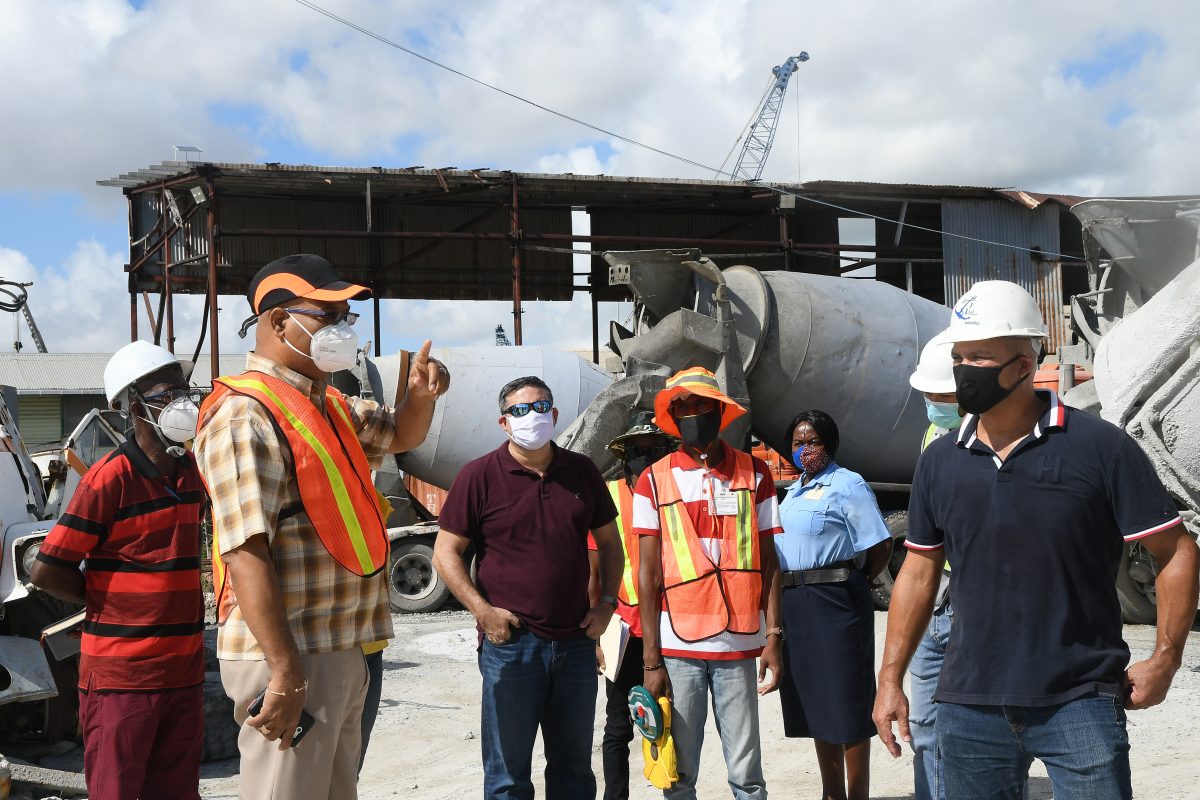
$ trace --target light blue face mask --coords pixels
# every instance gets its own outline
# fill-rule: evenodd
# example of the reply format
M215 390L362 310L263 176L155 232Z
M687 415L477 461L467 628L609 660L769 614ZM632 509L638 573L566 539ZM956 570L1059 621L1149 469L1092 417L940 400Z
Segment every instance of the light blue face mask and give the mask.
M959 413L957 403L952 403L937 402L926 399L927 417L932 424L945 429L955 429L959 427L963 418Z

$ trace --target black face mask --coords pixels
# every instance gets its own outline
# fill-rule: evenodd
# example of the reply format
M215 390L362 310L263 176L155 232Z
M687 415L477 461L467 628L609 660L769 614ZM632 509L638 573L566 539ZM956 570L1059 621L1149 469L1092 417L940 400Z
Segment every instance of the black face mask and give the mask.
M628 483L633 484L637 481L641 474L659 459L650 454L640 454L638 455L629 457L623 464L624 473Z
M1018 379L1011 387L1005 388L1000 385L999 376L1003 369L1018 360L1021 356L1017 355L1000 366L988 367L960 364L953 367L958 405L967 412L978 415L987 412L1010 395L1024 378Z
M720 431L722 411L719 407L703 414L675 418L683 442L694 450L703 451L715 441Z

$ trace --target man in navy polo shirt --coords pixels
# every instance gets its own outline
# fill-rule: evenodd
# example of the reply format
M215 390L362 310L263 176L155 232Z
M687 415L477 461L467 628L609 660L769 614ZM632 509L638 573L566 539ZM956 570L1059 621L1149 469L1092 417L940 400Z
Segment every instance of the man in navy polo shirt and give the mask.
M909 509L908 556L893 591L874 718L882 740L894 757L901 753L891 725L909 742L908 704L901 687L902 677L930 616L945 558L954 564L956 622L935 698L940 703L936 725L947 798L1018 798L1033 757L1044 762L1057 798L1132 798L1125 711L1162 703L1177 669L1197 604L1197 549L1144 452L1119 428L1078 410L1068 410L1053 393L1033 389L1036 356L1033 341L1047 336L1036 301L1019 286L1001 280L977 283L955 304L949 328L938 339L951 342L958 403L968 413L957 435L941 437L927 448L918 463ZM1158 630L1151 658L1130 666L1114 582L1123 547L1137 539L1157 558Z
M615 610L624 557L615 522L618 513L597 467L585 456L558 447L552 440L557 414L549 386L533 375L507 383L499 392L500 424L510 439L494 451L466 465L455 480L441 510L433 564L456 597L476 618L480 635L478 662L483 681L481 740L484 769L484 795L487 800L532 800L531 755L540 726L544 743L546 796L551 800L593 800L597 791L591 760L597 686L595 645ZM589 608L588 530L598 546L600 596L596 605ZM479 557L475 584L470 579L461 556L472 542Z

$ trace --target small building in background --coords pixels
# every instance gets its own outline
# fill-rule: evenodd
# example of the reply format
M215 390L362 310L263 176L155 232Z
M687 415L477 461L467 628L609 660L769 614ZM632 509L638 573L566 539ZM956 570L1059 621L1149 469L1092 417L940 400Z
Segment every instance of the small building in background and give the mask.
M103 386L103 370L112 353L27 353L0 353L0 382L13 388L17 396L17 424L28 449L36 450L60 443L92 409L107 408ZM245 368L245 355L236 354L221 357L222 374L236 374ZM197 385L210 385L209 360L203 353L191 379Z

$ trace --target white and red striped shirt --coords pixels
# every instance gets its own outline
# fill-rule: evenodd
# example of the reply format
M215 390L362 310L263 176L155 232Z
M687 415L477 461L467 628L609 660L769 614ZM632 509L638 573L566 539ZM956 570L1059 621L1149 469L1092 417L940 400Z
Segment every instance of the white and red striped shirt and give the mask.
M669 456L673 476L687 512L699 536L701 545L714 563L719 562L721 554L721 540L717 537L716 518L710 511L710 498L723 491L729 490L731 476L727 471L733 464L732 448L723 442L726 454L720 466L707 470L680 449ZM670 623L669 612L664 608L661 615L660 636L662 655L713 660L750 658L758 656L765 644L765 616L760 615L760 631L755 634L736 634L725 632L699 642L684 642L676 635ZM759 533L764 536L773 536L782 532L775 486L766 465L757 458L753 458L756 480L755 500ZM633 530L639 536L660 536L660 518L655 502L650 476L651 470L647 469L640 478L634 492L633 505ZM760 543L762 547L773 547L771 540Z

